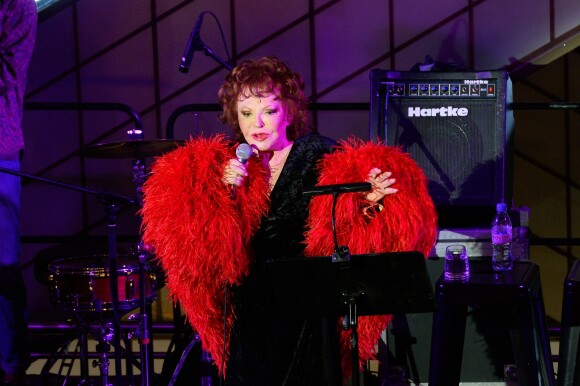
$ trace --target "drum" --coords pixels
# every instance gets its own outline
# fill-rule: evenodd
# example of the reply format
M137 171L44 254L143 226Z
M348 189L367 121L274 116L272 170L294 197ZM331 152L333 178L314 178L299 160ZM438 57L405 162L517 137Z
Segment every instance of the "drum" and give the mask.
M111 295L110 258L104 255L68 258L55 260L48 265L49 274L48 279L51 297L60 309L66 313L79 313L112 312L113 308L113 300ZM120 314L125 314L140 306L140 288L138 256L119 255L117 259L117 276L119 307ZM155 295L156 291L163 287L164 279L161 269L152 262L147 262L144 269L145 287L145 296L149 299Z

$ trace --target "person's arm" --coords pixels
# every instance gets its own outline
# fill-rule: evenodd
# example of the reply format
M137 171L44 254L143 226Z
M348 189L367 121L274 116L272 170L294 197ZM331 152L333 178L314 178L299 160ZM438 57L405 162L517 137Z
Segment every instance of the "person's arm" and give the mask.
M25 79L28 66L34 45L36 32L37 20L37 13L34 1L30 0L11 0L9 1L3 1L0 7L0 20L1 24L0 37L0 94L4 94L6 91Z

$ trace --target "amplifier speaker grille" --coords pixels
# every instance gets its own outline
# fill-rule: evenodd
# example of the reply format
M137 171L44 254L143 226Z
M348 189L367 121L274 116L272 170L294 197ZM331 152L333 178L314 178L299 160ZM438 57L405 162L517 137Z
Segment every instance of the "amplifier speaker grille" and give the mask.
M511 194L513 113L508 108L511 102L511 82L505 71L436 73L396 72L380 70L371 70L371 99L370 134L371 140L379 139L385 141L388 145L401 147L408 152L423 169L429 181L429 191L438 209L441 225L456 227L487 225L491 220L497 202L511 202Z

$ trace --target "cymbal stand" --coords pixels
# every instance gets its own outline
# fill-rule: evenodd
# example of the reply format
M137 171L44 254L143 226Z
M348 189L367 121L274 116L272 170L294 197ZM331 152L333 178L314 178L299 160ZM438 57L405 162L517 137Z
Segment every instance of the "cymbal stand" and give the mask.
M147 246L140 242L138 248L138 266L140 302L140 311L138 316L139 322L139 327L137 331L137 335L140 346L141 370L141 386L149 386L151 381L150 370L152 367L152 350L151 333L150 304L146 296L145 266L150 257ZM145 181L146 173L146 167L143 159L137 159L132 161L133 182L135 183L137 196L137 201L140 208L143 204L142 197L142 188Z

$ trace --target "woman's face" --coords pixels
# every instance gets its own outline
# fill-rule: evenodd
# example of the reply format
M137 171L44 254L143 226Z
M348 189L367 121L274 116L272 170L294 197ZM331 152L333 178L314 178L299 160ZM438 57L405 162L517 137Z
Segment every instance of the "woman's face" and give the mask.
M286 147L290 142L287 138L286 134L287 126L291 123L291 119L283 103L279 100L277 96L272 94L267 94L261 97L252 95L248 97L241 96L237 104L237 112L240 129L244 137L248 144L253 145L263 152L280 150Z

